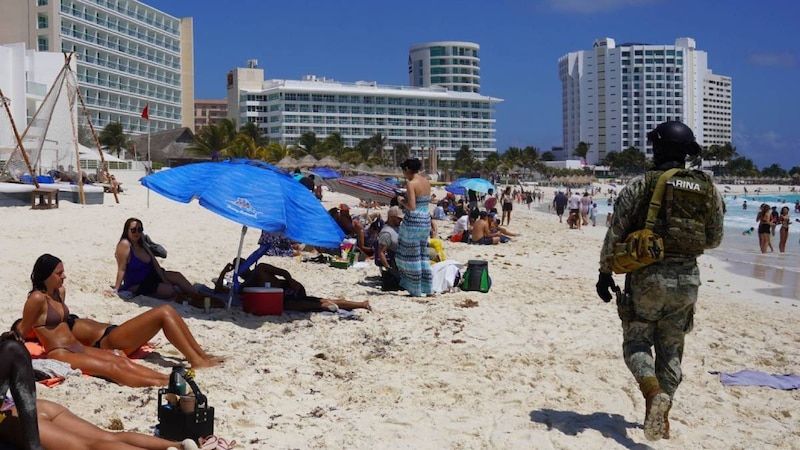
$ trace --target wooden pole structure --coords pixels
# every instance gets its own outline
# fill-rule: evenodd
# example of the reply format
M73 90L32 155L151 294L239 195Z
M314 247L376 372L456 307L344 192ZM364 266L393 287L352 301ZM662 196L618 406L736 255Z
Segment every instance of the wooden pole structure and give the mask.
M85 116L94 142L99 152L104 173L108 181L111 185L111 189L116 203L119 203L117 184L110 179L110 174L108 164L105 159L98 137L91 122L90 116L84 102L80 89L76 89L78 96L78 98Z
M2 102L10 121L17 144L27 168L32 177L34 185L37 190L40 187L35 173L32 168L30 161L27 154L24 149L19 133L9 107L8 105L9 101L3 94L2 89L0 89L0 102Z

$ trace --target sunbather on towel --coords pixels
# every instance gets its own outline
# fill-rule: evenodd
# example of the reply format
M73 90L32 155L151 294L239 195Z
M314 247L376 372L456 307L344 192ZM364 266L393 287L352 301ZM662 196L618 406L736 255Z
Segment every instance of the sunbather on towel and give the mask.
M12 337L8 333L3 335L0 345L0 389L4 394L10 386L13 396L0 399L0 442L12 444L19 448L27 450L138 449L159 449L180 448L190 450L199 448L192 442L176 443L149 435L129 432L108 432L78 417L59 404L45 400L36 400L33 370L29 353L23 345Z
M117 356L109 351L83 345L73 334L68 325L69 310L65 303L66 290L63 284L66 277L63 262L54 256L45 253L37 259L31 275L32 289L24 305L22 321L19 326L19 333L24 336L33 331L39 341L45 349L48 357L70 364L73 368L123 385L135 387L152 386L167 386L170 375L160 373L142 365L133 362L124 356Z
M310 312L335 311L339 309L349 310L361 308L372 310L369 301L357 302L341 299L327 299L318 297L308 296L303 285L292 277L288 271L265 263L258 263L253 269L247 268L243 272L240 266L240 277L243 281L240 285L240 290L247 287L263 287L267 282L272 287L284 289L284 309ZM215 292L226 292L230 289L223 285L225 276L235 268L236 258L232 263L228 263L222 270L215 284ZM239 259L240 265L245 260Z
M122 350L129 356L136 352L140 347L148 343L159 331L163 332L168 341L174 345L186 358L191 366L195 369L214 366L222 362L220 358L207 354L200 346L192 334L184 320L171 305L161 305L143 313L119 325L114 325L97 321L72 314L67 318L68 325L76 339L85 346L109 350ZM20 319L12 325L12 331L19 331L18 326ZM31 332L25 339L35 339L35 334Z

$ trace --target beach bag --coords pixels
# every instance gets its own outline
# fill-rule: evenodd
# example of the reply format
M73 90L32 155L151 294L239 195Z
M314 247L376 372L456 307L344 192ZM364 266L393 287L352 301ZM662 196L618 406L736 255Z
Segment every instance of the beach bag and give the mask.
M663 260L664 256L664 243L662 238L653 231L657 216L661 208L661 200L664 195L667 180L680 170L671 168L659 177L650 202L644 229L635 231L629 234L623 243L615 244L611 262L613 273L622 274L634 271Z
M488 272L488 262L484 260L469 260L468 264L466 269L461 277L461 283L460 288L464 291L479 291L485 293L491 289L492 281Z
M214 431L214 408L208 405L207 397L203 394L194 380L194 371L176 365L172 371L168 388L158 390L158 417L159 423L156 428L159 437L176 441L181 441L188 438L197 441L200 437L212 435Z

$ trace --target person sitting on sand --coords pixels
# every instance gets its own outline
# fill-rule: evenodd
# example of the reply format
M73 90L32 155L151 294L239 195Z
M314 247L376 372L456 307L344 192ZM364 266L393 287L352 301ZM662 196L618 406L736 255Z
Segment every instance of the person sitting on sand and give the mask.
M472 227L471 236L471 244L490 245L496 245L500 243L500 236L492 236L489 223L487 219L488 215L486 211L479 211L479 220L476 220Z
M100 428L78 417L62 405L46 400L37 400L34 373L30 355L24 345L10 332L0 336L0 389L4 394L10 387L12 396L3 398L0 410L0 442L11 444L18 448L29 450L74 450L95 449L99 450L172 449L195 450L199 447L189 438L180 443L170 441L147 434L131 432L111 432Z
M361 308L371 310L371 306L368 301L356 302L343 299L327 299L308 295L303 285L292 277L288 271L265 263L259 263L253 268L239 268L240 272L239 277L244 281L239 285L240 293L246 287L262 287L269 283L271 287L283 289L284 309L308 312L335 311L339 309L350 310ZM222 270L215 283L215 292L220 293L229 292L229 288L224 286L224 280L226 275L235 269L237 261L241 264L245 261L236 257L232 263L228 263Z
M70 314L67 320L68 325L76 339L83 345L108 350L122 350L128 357L138 351L140 347L148 343L160 330L170 343L178 349L186 358L191 366L195 369L214 366L222 362L221 358L210 355L202 349L192 334L184 320L171 305L160 305L118 325L114 325L80 317L74 314ZM12 326L12 331L19 332L18 326L22 319L18 319ZM36 339L35 333L31 333L25 336L26 339Z
M117 356L114 352L84 345L75 336L69 328L69 310L65 302L66 294L64 283L66 278L64 265L59 258L49 254L43 254L36 260L31 275L32 289L24 305L22 320L18 328L21 335L25 336L32 331L45 350L47 357L67 363L74 369L79 369L85 373L131 387L156 386L166 386L169 381L169 376L133 362L125 356Z
M116 248L115 257L117 264L117 272L113 292L129 291L136 295L142 295L162 299L178 299L178 292L190 298L189 304L196 307L204 307L204 300L206 296L197 290L179 271L166 271L161 267L150 249L142 241L143 225L139 219L129 218L125 222L122 234ZM211 298L211 307L224 308L226 304L219 299Z

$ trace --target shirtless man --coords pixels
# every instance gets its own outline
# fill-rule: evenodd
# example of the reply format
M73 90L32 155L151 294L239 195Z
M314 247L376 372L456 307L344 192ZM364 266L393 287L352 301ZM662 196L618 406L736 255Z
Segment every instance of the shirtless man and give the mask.
M480 211L479 220L476 220L472 227L471 238L473 244L490 245L495 245L499 244L500 240L499 236L491 236L490 226L487 220L486 221L488 214L484 211Z

